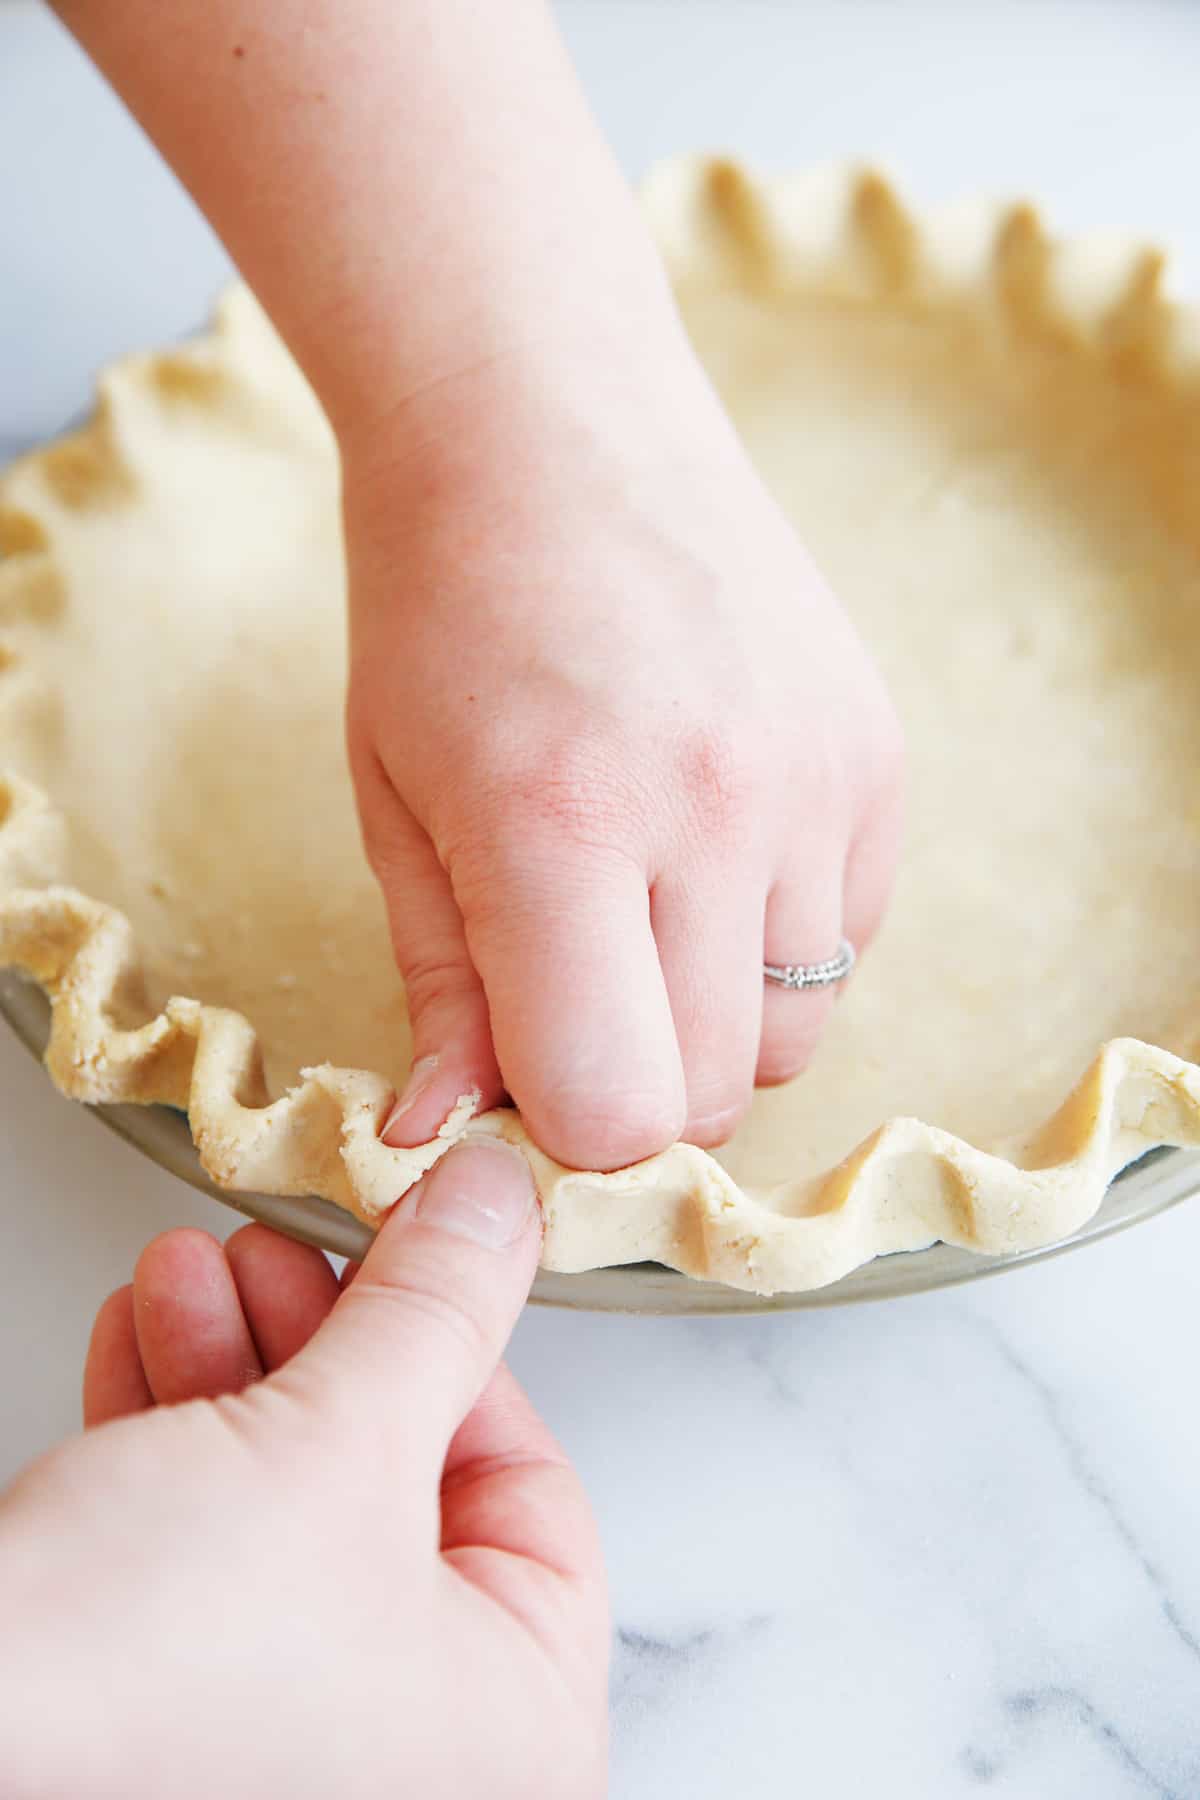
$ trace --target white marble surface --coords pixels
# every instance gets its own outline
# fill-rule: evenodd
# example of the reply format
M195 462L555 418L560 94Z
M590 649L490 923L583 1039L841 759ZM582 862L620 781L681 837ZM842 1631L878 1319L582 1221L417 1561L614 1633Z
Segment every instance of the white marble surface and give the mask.
M1195 1371L1200 1353L1200 1210L1187 1207L1101 1247L952 1294L791 1318L680 1323L528 1314L516 1334L514 1363L580 1462L603 1522L616 1612L613 1793L623 1800L794 1795L944 1800L986 1792L1010 1800L1193 1800L1200 1795L1200 1448ZM795 5L709 0L567 0L563 12L590 88L632 172L660 151L717 143L777 165L850 150L892 161L922 197L980 188L1038 192L1065 225L1134 225L1180 246L1182 277L1199 292L1200 9L1183 4ZM81 406L94 365L119 348L181 331L200 317L222 267L219 252L149 152L46 17L24 3L0 6L0 441L48 431ZM161 1176L56 1095L16 1045L0 1037L0 1477L75 1424L78 1368L91 1312L154 1231L187 1220L226 1234L236 1218Z

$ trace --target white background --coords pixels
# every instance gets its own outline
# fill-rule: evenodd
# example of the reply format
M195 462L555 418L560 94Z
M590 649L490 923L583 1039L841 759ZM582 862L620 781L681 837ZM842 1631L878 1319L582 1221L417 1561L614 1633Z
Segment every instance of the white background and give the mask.
M1032 1800L1200 1796L1200 1546L1195 1528L1200 1471L1195 1370L1200 1339L1200 1210L1185 1208L1112 1243L952 1295L773 1320L661 1322L529 1314L517 1332L514 1363L580 1463L600 1513L612 1574L616 1620L614 1793L622 1798L792 1795L930 1800L981 1793ZM560 10L590 91L631 175L679 148L722 147L775 167L846 153L885 161L919 201L976 190L1037 195L1061 227L1121 226L1174 245L1180 283L1200 293L1200 8L1183 3L787 4L782 0L566 0ZM22 1L0 9L0 449L54 429L85 405L94 368L117 351L179 334L201 320L225 266L219 250L146 145L47 16ZM155 1231L188 1220L225 1235L237 1218L158 1174L64 1101L15 1045L0 1037L0 1476L76 1424L78 1373L91 1312Z

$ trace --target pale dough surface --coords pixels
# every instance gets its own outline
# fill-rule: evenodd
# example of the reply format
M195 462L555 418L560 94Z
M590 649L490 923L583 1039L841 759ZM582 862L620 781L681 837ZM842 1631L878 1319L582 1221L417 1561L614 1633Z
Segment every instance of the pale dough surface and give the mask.
M893 912L842 1002L811 1071L785 1089L763 1094L719 1163L684 1147L618 1178L569 1175L527 1144L547 1207L547 1264L564 1269L653 1255L691 1272L767 1289L828 1281L872 1254L947 1237L991 1250L1046 1240L1088 1216L1112 1171L1145 1143L1200 1141L1200 897L1200 531L1188 502L1200 477L1200 408L1155 292L1136 311L1138 263L1099 301L1065 261L1055 297L1038 235L988 222L985 270L952 275L881 191L845 175L767 196L726 169L669 170L650 192L690 332L753 456L881 661L909 731L911 824ZM80 1095L187 1103L206 1164L230 1184L326 1193L370 1218L446 1141L405 1158L374 1143L380 1111L408 1065L408 1032L379 899L360 847L341 741L344 605L334 448L312 400L248 296L232 295L217 337L115 371L97 425L13 470L0 497L0 773L0 960L30 967L56 997L55 1078ZM475 1123L527 1143L512 1114ZM827 1178L889 1119L901 1121Z
M721 390L765 474L878 656L904 719L910 759L910 821L894 907L805 1079L759 1098L724 1163L742 1183L769 1184L834 1163L886 1117L912 1113L992 1150L1063 1100L1105 1040L1129 1035L1184 1051L1200 1022L1200 559L1194 546L1149 516L1138 464L1145 428L1136 403L1047 354L997 365L936 325L811 306L802 315L722 297L686 309L696 341L720 367Z

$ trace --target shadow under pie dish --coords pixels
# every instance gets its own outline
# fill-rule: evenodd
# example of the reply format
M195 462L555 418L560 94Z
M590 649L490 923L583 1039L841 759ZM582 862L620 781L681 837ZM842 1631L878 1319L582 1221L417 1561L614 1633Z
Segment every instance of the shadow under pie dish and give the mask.
M994 1257L1064 1238L1093 1215L1114 1173L1154 1145L1200 1145L1200 792L1200 525L1191 503L1200 475L1200 326L1162 296L1158 254L1051 242L1029 208L966 207L916 220L879 175L838 169L762 184L725 163L686 161L653 177L646 198L691 336L755 461L876 653L906 721L912 763L909 837L890 921L848 989L811 1071L787 1088L758 1094L749 1120L719 1158L683 1145L616 1175L565 1171L529 1142L515 1113L459 1114L422 1150L388 1150L376 1133L410 1050L380 902L360 849L341 745L343 575L333 441L311 395L247 292L230 292L209 335L179 349L128 359L106 375L92 424L14 465L0 485L0 963L32 974L53 1001L48 1067L64 1091L93 1102L160 1102L186 1110L204 1166L224 1189L323 1196L371 1223L461 1132L501 1132L527 1151L544 1202L546 1269L569 1272L644 1260L762 1294L817 1288L878 1255L944 1242Z

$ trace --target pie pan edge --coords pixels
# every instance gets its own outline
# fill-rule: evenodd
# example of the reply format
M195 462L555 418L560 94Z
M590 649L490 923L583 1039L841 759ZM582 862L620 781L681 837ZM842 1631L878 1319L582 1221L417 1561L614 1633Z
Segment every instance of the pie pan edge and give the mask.
M283 1097L265 1105L257 1034L245 1016L180 996L135 1029L119 1027L117 997L137 988L139 954L130 923L112 907L38 878L52 863L61 821L48 797L21 779L0 777L0 964L32 974L53 1002L47 1066L63 1092L92 1102L161 1102L187 1110L204 1168L225 1189L323 1197L374 1224L404 1188L464 1133L502 1134L525 1150L537 1179L547 1223L543 1267L561 1273L645 1260L761 1294L819 1287L878 1255L944 1242L991 1256L1017 1253L1070 1236L1095 1212L1114 1174L1152 1147L1200 1145L1200 1069L1169 1052L1127 1037L1104 1045L1065 1104L1033 1134L1028 1168L909 1117L887 1120L833 1171L762 1197L744 1192L708 1154L684 1144L612 1176L567 1171L530 1143L515 1113L459 1121L417 1152L392 1151L377 1141L391 1083L370 1071L317 1066ZM926 230L906 213L890 185L875 173L831 169L783 183L757 183L727 161L672 164L651 181L646 199L676 278L756 283L815 279L904 297L951 282L988 283L1021 331L1066 333L1082 354L1150 371L1161 381L1194 374L1195 317L1161 297L1158 253L1143 251L1085 281L1079 255L1056 251L1029 207L974 213ZM6 610L29 604L53 582L53 525L30 499L44 458L70 450L119 474L120 446L110 424L123 384L143 380L146 359L132 358L110 378L98 417L73 439L22 460L0 484L0 642ZM253 302L235 290L207 339L169 354L184 382L202 354L236 384L262 335Z

